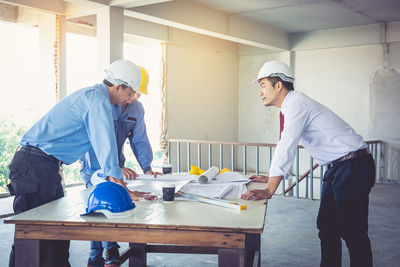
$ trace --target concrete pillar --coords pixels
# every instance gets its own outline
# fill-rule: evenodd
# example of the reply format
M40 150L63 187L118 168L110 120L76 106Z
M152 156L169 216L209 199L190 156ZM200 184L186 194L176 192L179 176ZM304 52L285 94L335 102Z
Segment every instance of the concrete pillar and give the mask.
M57 55L55 55L56 59L57 67L56 65L57 71L57 78L56 76L58 89L57 101L59 101L66 96L67 92L66 69L66 20L65 16L59 15L57 17L58 26L57 29Z
M54 105L56 97L56 78L54 64L54 55L55 51L54 47L56 35L56 14L44 13L41 12L39 16L39 54L40 70L39 75L40 89L39 93L41 97L43 105L47 105L49 108Z
M108 66L112 61L123 58L123 43L124 21L123 9L116 7L111 7L107 6L98 9L97 14L97 29L98 51L99 55L98 60L98 67L99 65L98 74L100 79L104 78L104 68Z

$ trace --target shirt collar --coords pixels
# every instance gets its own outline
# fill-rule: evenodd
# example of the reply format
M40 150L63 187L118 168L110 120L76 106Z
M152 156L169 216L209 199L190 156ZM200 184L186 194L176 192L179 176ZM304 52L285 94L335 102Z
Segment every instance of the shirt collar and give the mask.
M288 107L290 100L290 99L293 95L293 91L291 89L285 97L282 103L281 107L281 111L283 115L284 115Z

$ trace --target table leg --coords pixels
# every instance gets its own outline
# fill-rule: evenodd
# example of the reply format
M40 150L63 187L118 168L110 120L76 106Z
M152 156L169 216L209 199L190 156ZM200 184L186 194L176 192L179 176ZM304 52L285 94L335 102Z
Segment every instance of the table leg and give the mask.
M245 249L230 249L218 248L218 266L221 267L229 266L230 267L251 267L255 266L259 267L261 266L260 245L260 234L246 234Z
M260 251L261 241L261 235L259 234L246 234L246 266L255 266L260 267L261 265L261 255Z
M246 258L246 253L245 249L235 249L219 248L218 251L218 267L243 267L245 266Z
M129 259L129 267L146 267L147 261L147 255L146 244L144 243L129 243L129 247L133 249L133 251L132 255Z
M26 267L24 266L39 267L40 265L40 240L26 239L15 239L15 266L18 267Z

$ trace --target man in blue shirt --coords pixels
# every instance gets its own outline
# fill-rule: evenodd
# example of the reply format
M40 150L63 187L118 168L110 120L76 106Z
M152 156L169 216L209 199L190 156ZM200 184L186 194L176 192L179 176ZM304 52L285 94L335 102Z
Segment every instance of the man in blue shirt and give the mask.
M143 81L148 81L148 75L144 68L140 67L142 71L142 82L139 90L134 92L130 100L125 104L121 106L112 105L113 116L119 159L119 165L125 177L135 178L137 175L132 169L124 167L125 161L125 157L123 153L123 145L128 137L131 148L144 173L156 176L162 173L152 171L151 164L153 157L152 149L147 136L146 127L144 119L144 110L142 104L137 99L143 94L147 94L147 82L143 83ZM109 267L119 266L120 262L118 249L119 247L116 242L111 242L91 241L91 248L88 263L88 267L106 266ZM81 161L81 176L88 188L92 186L91 177L93 173L100 169L94 150L90 150ZM106 250L106 259L102 258L103 248Z
M23 135L18 148L9 167L10 171L9 177L11 182L8 186L10 193L15 196L13 208L16 215L64 196L58 167L63 163L70 164L83 157L88 150L92 149L97 157L99 164L110 181L118 183L127 189L132 199L137 200L147 194L128 190L121 170L118 163L118 153L112 115L112 105L120 106L127 103L139 87L141 80L140 68L132 62L121 60L117 60L110 65L106 71L107 77L102 84L98 84L91 87L84 88L66 97L58 103ZM69 241L41 241L41 266L70 266L68 260ZM15 266L15 249L13 244L10 259L9 266Z

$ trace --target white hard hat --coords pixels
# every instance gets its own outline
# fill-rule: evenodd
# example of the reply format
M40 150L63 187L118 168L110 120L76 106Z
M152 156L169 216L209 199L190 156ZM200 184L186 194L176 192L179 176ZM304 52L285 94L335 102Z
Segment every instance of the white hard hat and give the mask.
M260 79L270 77L278 77L284 81L292 83L294 82L294 76L289 66L284 63L280 61L268 61L264 63L259 72L258 77L257 79L253 81L254 83L259 82Z
M141 71L142 72L141 68L132 62L125 60L116 60L109 65L105 70L107 76L106 80L113 84L122 84L126 86L130 87L137 92L140 93L139 91L142 79Z
M104 174L103 169L102 171L101 169L94 172L91 177L91 182L93 185L94 186L103 182L107 182L107 175Z

